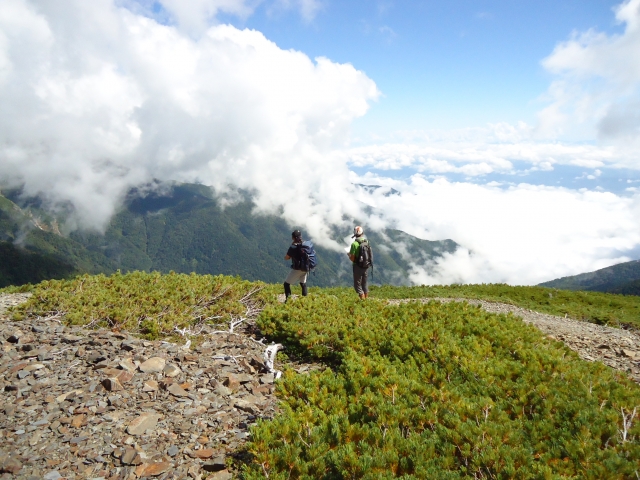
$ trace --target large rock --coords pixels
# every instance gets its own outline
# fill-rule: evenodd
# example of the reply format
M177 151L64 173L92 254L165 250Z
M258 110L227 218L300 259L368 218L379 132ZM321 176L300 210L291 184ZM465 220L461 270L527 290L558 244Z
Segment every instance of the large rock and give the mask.
M189 396L189 393L183 389L180 385L174 383L170 385L167 389L171 394L177 397L185 397Z
M153 357L139 365L139 371L146 373L158 373L162 372L165 367L166 363L165 359L161 357Z
M148 430L155 429L157 425L158 420L162 417L160 414L148 413L143 413L134 420L130 422L127 428L127 432L132 435L140 435L144 434Z
M164 367L163 372L167 377L175 377L181 373L181 369L177 366L173 364L168 364Z
M140 465L135 471L135 473L139 478L149 476L157 476L169 470L172 466L172 464L168 462L155 462L157 463L146 464Z

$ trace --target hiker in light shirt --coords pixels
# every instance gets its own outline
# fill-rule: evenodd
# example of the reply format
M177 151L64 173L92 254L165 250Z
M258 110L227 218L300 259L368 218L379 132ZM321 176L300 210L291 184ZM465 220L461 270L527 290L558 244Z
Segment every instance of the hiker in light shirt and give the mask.
M369 265L360 265L359 261L361 257L361 244L366 242L368 246L368 241L364 235L363 227L357 225L354 229L352 238L355 239L351 245L348 255L353 264L353 269L354 289L362 301L368 297L368 288L367 281Z

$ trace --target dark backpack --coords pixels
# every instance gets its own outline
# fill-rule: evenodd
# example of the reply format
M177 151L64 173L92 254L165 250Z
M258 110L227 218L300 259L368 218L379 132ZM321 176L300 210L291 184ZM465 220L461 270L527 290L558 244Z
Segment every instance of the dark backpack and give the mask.
M373 255L371 247L367 239L362 239L364 240L358 241L360 247L359 251L359 255L356 263L362 268L367 268L373 265Z
M311 241L306 241L299 245L300 257L300 266L299 270L307 271L308 272L316 268L317 264L317 259L315 250Z

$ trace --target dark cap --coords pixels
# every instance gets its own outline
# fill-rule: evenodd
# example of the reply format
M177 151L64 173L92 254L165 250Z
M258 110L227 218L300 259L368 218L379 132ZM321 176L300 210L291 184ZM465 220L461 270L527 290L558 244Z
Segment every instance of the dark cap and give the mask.
M300 230L294 230L292 233L292 237L295 238L301 238L302 235L301 234Z

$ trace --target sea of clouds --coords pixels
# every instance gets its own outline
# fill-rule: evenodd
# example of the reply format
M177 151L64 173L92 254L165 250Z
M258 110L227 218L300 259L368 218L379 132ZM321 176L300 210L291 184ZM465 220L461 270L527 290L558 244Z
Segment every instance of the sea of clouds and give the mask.
M332 224L346 227L345 218L362 218L368 228L395 227L429 240L452 238L463 247L435 264L417 264L409 276L415 283L485 282L536 283L560 276L591 270L633 258L640 245L640 189L632 185L623 194L527 183L527 172L550 171L563 165L579 166L595 177L604 169L640 169L640 109L640 64L621 60L640 57L640 0L625 0L614 13L625 29L621 35L583 32L558 45L542 63L556 78L546 94L547 102L536 125L493 125L456 136L425 134L422 140L349 147L349 127L381 94L373 80L353 66L280 48L259 32L215 22L220 13L248 17L258 3L241 0L160 0L161 10L152 2L101 0L2 0L0 10L0 186L23 187L25 195L44 197L48 208L73 212L66 228L103 229L131 188L156 182L200 182L212 186L217 193L231 195L240 188L252 192L258 206L255 213L276 213L303 227L320 244L340 250L344 247L330 237ZM295 9L308 22L322 5L315 0L275 0L268 7ZM506 185L476 180L494 172L519 175ZM364 191L355 184L374 184L395 188L401 195L384 195L384 190ZM399 180L392 172L403 167L412 173ZM452 172L476 181L452 180ZM374 214L367 216L362 205L375 206Z

